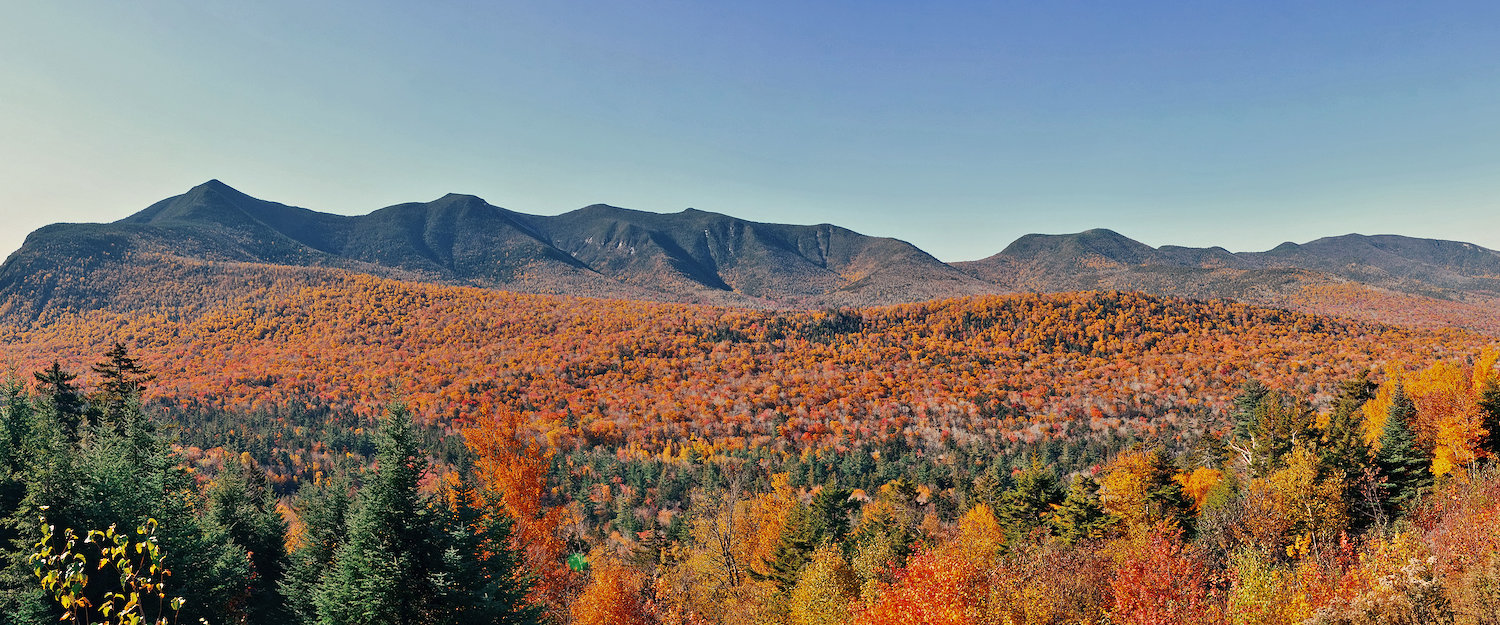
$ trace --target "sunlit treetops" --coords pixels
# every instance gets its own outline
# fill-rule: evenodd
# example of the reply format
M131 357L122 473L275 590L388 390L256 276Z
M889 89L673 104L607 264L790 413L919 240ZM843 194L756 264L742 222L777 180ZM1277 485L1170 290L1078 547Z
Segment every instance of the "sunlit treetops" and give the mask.
M1123 431L1146 434L1190 423L1227 405L1239 380L1255 378L1275 387L1311 391L1315 402L1330 399L1334 383L1357 373L1467 357L1492 340L1464 332L1416 330L1216 301L1183 300L1132 293L1027 294L956 299L868 309L780 312L513 293L397 281L338 271L215 264L182 268L191 279L146 306L149 289L125 290L102 310L50 314L44 322L0 327L6 358L19 371L39 370L58 354L97 354L120 340L160 379L147 392L156 401L205 403L239 410L294 405L372 413L390 396L404 397L418 417L443 422L471 418L482 406L521 413L530 429L559 449L609 442L651 454L699 441L719 449L776 444L797 448L837 448L898 435L917 445L1002 437L1017 440ZM90 384L84 362L63 362Z

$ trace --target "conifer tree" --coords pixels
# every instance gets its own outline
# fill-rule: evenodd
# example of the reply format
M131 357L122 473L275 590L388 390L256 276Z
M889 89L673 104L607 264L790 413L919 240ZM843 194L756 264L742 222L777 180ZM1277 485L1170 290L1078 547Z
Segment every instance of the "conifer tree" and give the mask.
M237 547L221 529L206 521L200 513L203 508L195 478L187 472L165 438L140 409L137 396L123 397L119 424L83 423L75 438L68 435L55 410L34 411L22 447L21 480L27 485L20 504L5 524L21 533L4 556L9 565L0 576L0 613L15 615L13 623L55 621L61 609L52 599L36 591L35 579L25 579L31 568L18 565L40 535L35 518L44 508L50 525L73 528L134 527L149 518L158 520L157 538L166 554L173 593L181 596L212 597L214 601L190 601L178 615L185 622L234 622L242 618L244 580L250 575L245 552ZM102 597L91 595L85 597L98 606Z
M224 469L208 490L205 507L207 520L226 532L231 540L248 553L253 576L249 581L245 612L250 623L284 623L290 618L280 588L287 563L285 540L287 525L276 508L276 499L268 484L264 473L247 453L226 462Z
M1052 507L1064 500L1065 494L1052 470L1041 464L1039 459L1033 458L1031 467L1019 474L1015 479L1015 485L1002 495L996 516L1008 539L1014 541L1024 536L1032 530L1041 527L1046 527L1052 514Z
M1270 391L1267 387L1258 380L1249 379L1242 384L1239 392L1233 400L1231 418L1235 425L1233 433L1235 438L1246 439L1250 438L1255 409Z
M287 570L280 585L281 592L285 599L290 622L302 625L312 625L318 622L317 608L314 599L320 581L325 572L332 566L335 554L345 538L347 516L351 502L349 493L351 486L346 477L324 478L319 477L312 483L303 485L297 494L293 507L303 526L295 550L290 553Z
M1388 514L1395 514L1417 500L1422 491L1432 483L1429 457L1418 449L1410 425L1417 412L1411 399L1406 393L1402 384L1398 381L1394 393L1385 426L1379 441L1380 446L1375 461L1379 473L1381 498Z
M51 409L55 414L57 420L69 437L76 439L81 422L86 412L87 405L79 390L73 383L77 376L63 370L58 362L54 361L50 367L32 375L38 383L38 392L50 402Z
M1066 496L1050 519L1053 531L1065 544L1074 545L1084 541L1100 538L1119 520L1105 511L1101 504L1098 493L1099 485L1093 478L1081 474L1074 477L1070 485Z
M1356 377L1342 382L1323 433L1320 459L1325 467L1344 471L1348 476L1358 475L1369 462L1369 448L1363 443L1362 418L1360 410L1366 402L1372 399L1377 385L1369 380L1366 372Z
M331 568L323 579L314 598L320 622L329 625L393 625L422 622L429 611L427 602L437 595L430 574L438 572L432 557L436 551L433 512L418 491L418 483L428 464L417 448L410 417L401 404L389 409L378 433L376 467L358 496L349 518L347 538L337 551Z
M813 551L821 545L841 542L850 532L849 514L855 505L849 500L850 490L830 485L820 489L809 504L798 503L789 513L782 534L770 560L764 563L764 571L751 570L751 577L758 580L775 582L780 590L786 591L795 585L803 567L809 562Z
M1484 413L1482 425L1487 432L1480 444L1480 449L1488 452L1492 457L1500 456L1500 383L1494 378L1490 378L1481 390L1479 404Z
M1257 386L1236 400L1237 422L1235 440L1230 446L1237 451L1253 475L1265 475L1275 470L1298 442L1310 441L1317 438L1316 419L1311 407L1303 400L1279 391L1260 392ZM1251 407L1248 402L1258 394L1259 400Z
M1181 483L1177 481L1175 469L1163 453L1159 452L1153 455L1154 459L1151 484L1147 492L1148 506L1155 510L1155 515L1172 523L1183 530L1184 536L1191 536L1195 533L1193 502L1184 492Z
M127 416L130 401L138 402L146 384L156 378L133 358L129 356L123 343L117 342L105 355L105 360L91 367L101 378L98 397L100 417L107 422L117 423Z
M770 560L765 562L762 570L751 569L750 576L756 580L774 582L778 588L784 591L794 586L802 569L808 562L811 553L818 545L818 530L811 511L808 506L799 502L789 512L779 540Z
M513 519L506 515L502 503L483 496L470 482L466 471L464 477L447 487L444 498L449 503L444 511L444 570L439 589L441 597L437 622L455 625L532 625L541 623L543 613L540 607L525 602L535 579L523 569L522 555L512 546Z

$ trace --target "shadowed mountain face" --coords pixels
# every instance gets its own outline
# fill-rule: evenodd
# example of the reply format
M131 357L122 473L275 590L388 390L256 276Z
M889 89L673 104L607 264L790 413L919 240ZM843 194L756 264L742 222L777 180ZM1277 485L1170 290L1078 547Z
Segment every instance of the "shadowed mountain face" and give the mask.
M1427 326L1456 326L1496 333L1500 330L1500 253L1467 243L1387 235L1371 236L1352 234L1320 239L1304 244L1286 243L1264 253L1233 253L1221 248L1151 247L1108 230L1097 229L1069 235L1025 235L996 255L980 260L953 264L974 276L1008 290L1048 292L1078 290L1139 290L1155 294L1202 298L1225 297L1253 303Z
M149 307L169 296L188 301L226 288L226 264L247 263L316 283L315 273L333 268L404 279L530 292L762 307L861 306L1010 291L1138 290L1160 295L1237 299L1260 304L1430 326L1458 326L1500 333L1500 253L1467 243L1392 236L1344 235L1252 253L1232 253L1222 248L1152 247L1103 228L1067 235L1025 235L991 258L949 265L901 240L865 236L838 226L766 224L693 209L666 215L597 204L557 216L528 215L499 208L473 196L451 194L431 202L398 204L361 216L332 215L253 198L217 181L210 181L111 224L55 224L38 230L0 268L0 320L36 320L46 311Z
M1354 234L1319 239L1305 244L1285 243L1267 252L1233 253L1221 248L1151 247L1109 230L1098 229L1070 235L1026 235L998 254L982 260L955 264L981 278L1013 288L1049 291L1074 289L1113 288L1138 284L1170 283L1191 289L1193 284L1249 283L1273 284L1291 275L1300 280L1347 281L1409 293L1460 298L1469 293L1500 295L1500 253L1468 243L1386 235L1370 236Z
M903 241L866 236L832 225L800 226L758 223L691 209L677 214L659 214L595 205L557 216L525 215L491 205L474 196L450 194L432 202L394 205L359 217L332 215L253 198L217 181L210 181L112 224L57 224L37 230L0 269L0 290L7 314L33 317L46 307L88 309L110 298L107 292L90 292L110 282L93 273L128 263L148 263L166 259L199 263L243 262L296 267L349 269L388 277L534 292L756 306L832 306L881 304L996 291L994 287L945 264ZM73 276L68 288L59 290L59 277Z

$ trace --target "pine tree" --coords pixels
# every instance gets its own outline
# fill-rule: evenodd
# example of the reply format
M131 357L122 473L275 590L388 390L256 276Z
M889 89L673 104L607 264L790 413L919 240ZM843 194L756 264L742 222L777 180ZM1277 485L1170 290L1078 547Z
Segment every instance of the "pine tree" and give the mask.
M246 556L222 530L204 520L196 479L181 465L181 460L134 400L124 404L120 426L84 423L75 440L68 436L55 411L35 411L22 448L22 477L27 489L17 510L5 523L21 533L4 557L9 565L0 576L0 613L16 616L15 623L55 621L61 609L51 599L36 592L35 578L27 579L31 568L19 564L40 534L36 519L43 509L51 525L70 528L136 527L150 517L158 521L157 539L167 555L170 591L176 596L209 597L213 600L189 601L178 615L185 622L234 622L242 618L244 580L250 575ZM90 590L87 599L100 606L102 587ZM154 615L155 606L147 606L149 616Z
M146 384L156 378L129 355L123 343L117 342L105 355L106 360L96 364L92 368L101 378L98 401L101 418L107 422L117 423L129 413L128 404L139 401Z
M1482 425L1487 432L1480 445L1480 449L1487 451L1492 457L1500 456L1500 384L1492 377L1485 385L1480 394L1479 404L1484 413Z
M1373 398L1377 385L1369 380L1366 372L1362 372L1359 376L1342 382L1323 433L1319 462L1319 474L1323 477L1332 477L1329 473L1341 473L1344 486L1343 498L1346 503L1358 502L1367 483L1366 478L1373 461L1372 455L1364 440L1364 428L1362 408L1366 402Z
M1253 475L1265 475L1275 470L1297 443L1314 440L1318 437L1315 416L1310 406L1300 399L1279 391L1269 391L1259 394L1259 399L1251 408L1248 403L1255 393L1246 393L1236 400L1236 441L1230 446L1238 451ZM1242 407L1249 407L1248 412L1241 412Z
M313 625L319 621L314 598L324 572L332 566L335 555L346 534L346 521L351 502L349 492L351 487L347 478L339 477L330 479L317 479L311 484L304 484L297 494L293 507L303 526L296 549L290 554L287 570L280 585L281 592L286 602L290 622L302 625Z
M810 559L810 554L818 546L819 533L812 513L809 507L799 502L789 512L779 540L770 560L763 563L762 570L751 569L750 576L756 580L774 582L779 589L785 591L794 586L802 569Z
M320 622L329 625L393 625L422 622L429 611L428 602L438 595L430 577L440 568L433 561L437 546L434 514L418 491L419 480L427 468L426 458L418 451L410 417L403 406L395 405L387 413L377 437L376 469L359 493L348 522L348 537L336 552L332 567L323 579L314 597Z
M1404 386L1398 381L1393 396L1385 426L1379 441L1380 446L1375 461L1381 481L1380 490L1385 509L1388 514L1394 514L1415 502L1425 488L1431 485L1430 459L1417 448L1410 424L1416 413L1415 407L1410 397L1405 393Z
M808 505L798 503L789 513L782 533L771 560L764 562L763 570L751 570L750 575L753 579L775 582L779 589L786 591L794 586L803 568L809 561L814 550L821 545L844 541L850 530L850 515L855 505L849 498L851 491L845 488L829 485L821 488Z
M239 458L226 462L224 469L209 489L206 498L206 519L225 531L233 542L248 554L253 575L249 582L249 594L244 607L249 623L284 623L290 618L280 588L287 564L285 541L287 525L276 508L276 499L268 484L264 473L248 454L242 454Z
M1105 511L1100 502L1098 492L1099 484L1090 477L1081 474L1074 477L1071 483L1066 496L1050 519L1053 531L1065 544L1075 545L1081 542L1100 538L1118 523L1118 519Z
M38 391L48 400L57 420L70 438L76 439L83 418L86 412L87 406L79 390L73 383L77 376L63 370L58 362L54 361L50 367L32 375L38 383Z
M444 572L439 588L441 598L438 622L455 625L536 625L542 622L543 612L540 606L529 605L526 600L535 578L523 570L522 556L512 545L513 520L505 514L503 505L498 501L490 501L474 488L467 477L447 487L444 499L449 503L444 512Z
M852 492L849 488L829 484L819 489L809 504L810 512L818 542L827 542L838 543L846 537L851 528L851 513L857 509L857 504L850 499Z
M1364 444L1362 415L1360 410L1366 402L1372 399L1377 385L1369 380L1367 371L1341 383L1322 437L1320 460L1323 466L1330 469L1342 471L1351 478L1360 475L1369 462L1369 448Z
M1032 530L1041 527L1046 527L1052 513L1052 507L1064 500L1065 494L1052 470L1042 465L1039 459L1033 458L1031 466L1016 477L1014 486L1002 495L996 516L1008 539L1012 542L1023 537Z
M1231 417L1235 426L1233 432L1235 439L1246 439L1250 437L1255 410L1270 391L1267 387L1258 380L1251 379L1244 382L1241 386L1240 392L1233 400Z

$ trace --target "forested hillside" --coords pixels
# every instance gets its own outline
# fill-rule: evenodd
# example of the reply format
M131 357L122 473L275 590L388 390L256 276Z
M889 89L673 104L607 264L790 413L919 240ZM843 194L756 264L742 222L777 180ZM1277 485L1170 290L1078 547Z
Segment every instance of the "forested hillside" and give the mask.
M1417 330L1238 304L1112 292L965 298L877 308L781 312L521 294L392 280L334 269L163 262L109 284L106 305L5 326L3 352L15 375L4 400L9 550L2 597L25 624L86 600L98 607L115 577L96 576L81 588L38 582L33 562L66 576L66 531L142 528L172 576L133 582L184 600L178 617L224 622L520 622L533 617L560 623L1221 623L1484 622L1500 602L1494 470L1500 403L1493 339L1465 332Z

